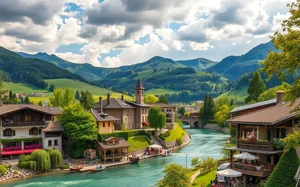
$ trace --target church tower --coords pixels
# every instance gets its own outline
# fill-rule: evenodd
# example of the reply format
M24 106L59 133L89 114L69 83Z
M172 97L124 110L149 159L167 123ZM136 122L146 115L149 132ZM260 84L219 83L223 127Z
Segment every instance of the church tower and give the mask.
M144 88L142 84L141 79L139 79L136 86L135 91L136 103L140 104L144 104Z

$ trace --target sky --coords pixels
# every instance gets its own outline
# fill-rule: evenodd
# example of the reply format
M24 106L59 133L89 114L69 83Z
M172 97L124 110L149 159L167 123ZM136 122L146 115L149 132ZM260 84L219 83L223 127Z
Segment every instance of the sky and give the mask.
M76 63L89 63L94 66L107 67L115 67L143 62L154 56L161 56L175 60L182 60L203 57L217 62L229 55L242 55L259 44L270 41L270 36L281 28L281 22L289 17L287 4L292 0L103 0L0 0L0 45L12 51L34 54L40 52L45 52L49 54L54 54L66 60Z

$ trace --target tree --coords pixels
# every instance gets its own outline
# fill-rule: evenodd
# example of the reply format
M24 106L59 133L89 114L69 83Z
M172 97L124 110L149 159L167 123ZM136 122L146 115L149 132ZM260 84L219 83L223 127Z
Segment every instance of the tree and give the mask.
M230 110L231 110L229 106L227 105L223 105L218 109L220 110L216 112L214 116L216 121L219 124L217 125L223 126L225 122L229 117Z
M199 157L196 157L192 159L191 162L191 166L195 167L194 168L194 169L198 169L199 165L200 162Z
M29 97L27 95L24 100L24 104L29 104L30 102Z
M167 95L162 95L159 97L159 101L157 102L161 103L168 104L168 100L166 96Z
M178 113L182 115L184 115L185 111L185 108L184 107L180 107L178 110Z
M51 163L51 168L53 169L61 167L63 162L63 158L62 153L58 150L53 150L49 151L49 152Z
M155 129L159 128L158 123L159 125L159 115L161 112L161 108L156 106L152 106L149 111L148 118L149 124L151 128L155 128Z
M158 187L188 187L191 185L190 182L190 178L186 175L189 171L188 169L180 165L176 164L171 164L167 166L166 166L164 170L163 171L165 175L164 176L162 180L161 180L157 183Z
M68 89L65 89L63 96L63 106L60 107L65 107L75 104L75 95L74 91L70 88L66 88Z
M53 94L54 95L49 98L50 102L51 105L54 106L58 106L62 107L63 105L63 94L62 89L60 89L56 88L55 90L54 88Z
M282 140L286 143L285 148L287 149L292 148L296 148L300 147L300 131L299 131L295 129L294 129L293 133L290 134L285 138Z
M273 99L276 97L276 91L285 91L286 94L291 88L291 85L287 84L288 83L283 83L282 85L271 88L265 91L259 95L258 100L259 101L264 101L268 100Z
M75 97L75 98L78 102L80 99L80 94L78 90L76 90Z
M185 112L184 115L186 117L190 117L190 112Z
M153 104L158 102L159 100L155 95L151 94L147 95L146 95L144 99L144 102L148 104Z
M160 130L165 127L166 121L166 117L165 113L161 112L160 112L158 116L158 125L157 126Z
M3 82L4 81L0 80L0 103L2 101L3 95L7 93L8 91L9 90L4 90L3 86L4 88Z
M13 94L11 90L9 92L9 99L10 101L13 97Z
M296 186L296 180L294 180L294 177L296 173L299 166L299 159L297 154L295 148L291 148L284 152L279 161L272 172L265 186L268 187L281 187L283 186L288 187L292 187Z
M84 108L86 110L90 109L94 106L93 105L95 102L92 95L89 91L82 91L81 94L80 103Z
M69 106L65 108L62 114L59 118L59 120L63 126L65 135L71 140L76 141L92 141L97 140L98 129L97 128L95 119L92 114L84 110L80 105L76 104L76 105Z
M206 124L209 118L212 118L214 115L214 102L212 97L208 94L206 94L205 97L203 105L200 109L199 113L200 119L201 120L203 125L207 125Z
M53 92L56 87L54 86L56 85L51 84L49 88L49 91L52 92Z
M258 71L256 71L253 75L252 79L250 81L247 92L248 92L249 96L245 99L245 102L248 103L252 101L256 101L257 103L259 95L265 91L266 87Z
M282 22L282 30L275 32L271 39L275 48L279 51L275 52L270 51L266 58L262 63L264 66L262 69L262 71L268 74L269 78L274 76L278 77L283 80L287 79L288 75L293 74L297 74L297 72L300 68L299 57L300 59L300 53L299 55L300 48L299 44L300 40L300 29L299 31L300 24L299 20L300 16L300 0L296 0L295 2L288 4L289 9L290 17ZM297 79L296 79L287 95L286 99L294 102L295 99L300 96L300 76L297 76ZM300 110L299 105L294 109Z
M213 169L216 163L214 159L210 157L205 157L207 158L202 158L202 161L199 163L199 167L203 169L205 171L206 171L210 172L211 170L212 169Z
M35 150L35 151L31 153L32 160L36 162L36 168L38 171L45 172L49 171L51 167L51 163L49 154L44 150Z

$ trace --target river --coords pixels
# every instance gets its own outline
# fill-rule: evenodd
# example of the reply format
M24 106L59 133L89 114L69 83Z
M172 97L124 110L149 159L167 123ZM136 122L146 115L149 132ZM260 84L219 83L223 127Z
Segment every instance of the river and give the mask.
M12 183L2 184L0 186L3 187L13 187L11 186L20 187L54 187L52 186L61 187L73 186L78 187L142 187L151 187L155 185L159 179L163 177L162 171L167 164L175 163L190 167L190 162L193 157L205 157L209 156L217 159L222 157L221 149L225 143L226 139L229 135L221 132L209 129L192 129L186 128L186 130L191 136L192 140L190 144L178 150L169 157L159 157L143 160L136 164L132 164L109 168L104 171L97 173L62 173L46 175L18 181Z

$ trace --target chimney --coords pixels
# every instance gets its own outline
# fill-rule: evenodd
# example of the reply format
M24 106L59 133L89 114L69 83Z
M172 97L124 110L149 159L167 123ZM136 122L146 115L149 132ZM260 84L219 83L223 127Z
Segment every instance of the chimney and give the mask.
M277 104L282 104L284 101L284 96L285 92L283 91L276 91L276 104L279 105Z
M110 94L107 94L107 105L111 104L110 103Z
M99 101L100 109L100 113L104 112L103 111L102 97L99 97Z
M124 95L122 94L121 96L121 100L124 100Z

